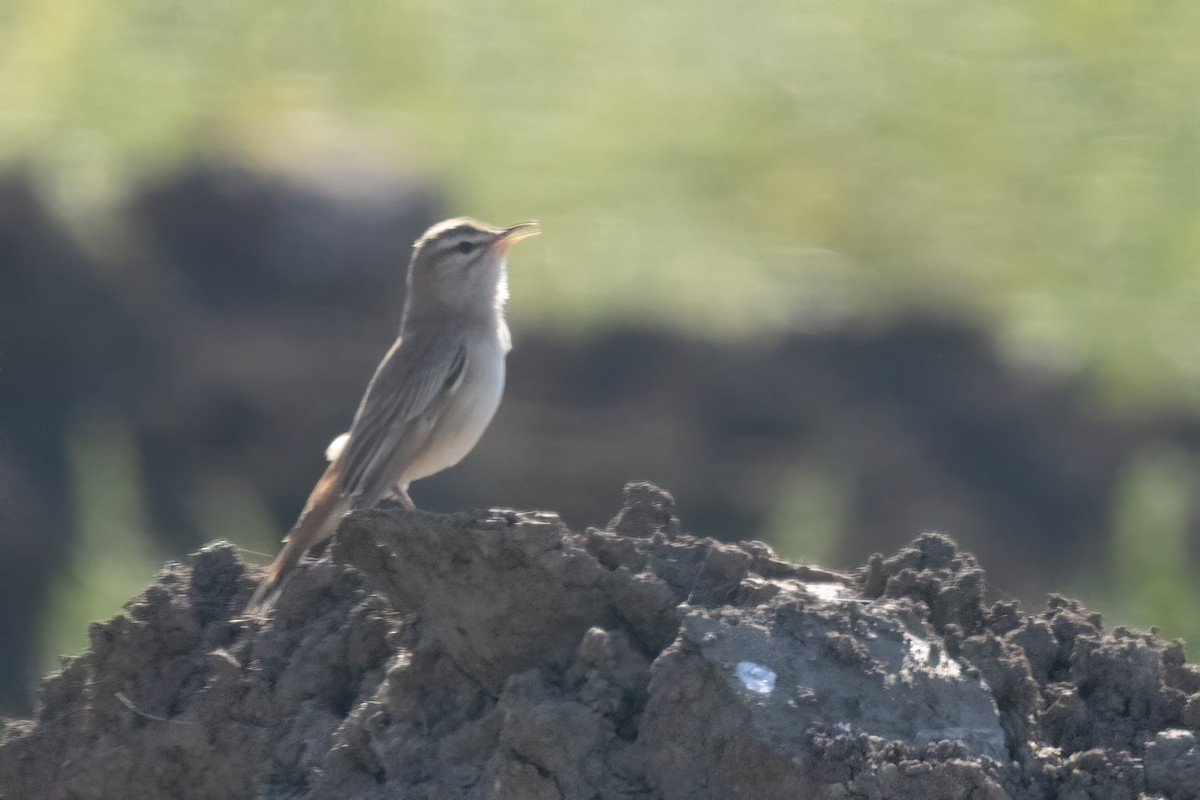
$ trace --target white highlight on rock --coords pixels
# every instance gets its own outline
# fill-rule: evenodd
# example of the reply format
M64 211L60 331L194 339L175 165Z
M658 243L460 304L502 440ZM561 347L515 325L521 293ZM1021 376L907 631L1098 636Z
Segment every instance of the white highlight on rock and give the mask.
M761 694L769 694L774 691L777 677L775 672L764 666L748 661L742 661L737 664L736 669L737 676L748 690Z
M840 585L833 583L826 583L806 582L801 584L804 590L817 597L828 602L835 602L840 601L842 588Z

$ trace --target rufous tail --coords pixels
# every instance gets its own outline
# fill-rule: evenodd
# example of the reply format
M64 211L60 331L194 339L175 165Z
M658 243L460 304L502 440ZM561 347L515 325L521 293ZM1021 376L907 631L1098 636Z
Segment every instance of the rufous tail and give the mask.
M273 605L279 594L284 580L306 552L319 543L333 535L342 516L349 507L349 501L340 494L338 482L338 462L334 461L327 469L315 486L297 523L284 539L284 546L268 570L267 575L247 605L245 615L256 616L264 613Z

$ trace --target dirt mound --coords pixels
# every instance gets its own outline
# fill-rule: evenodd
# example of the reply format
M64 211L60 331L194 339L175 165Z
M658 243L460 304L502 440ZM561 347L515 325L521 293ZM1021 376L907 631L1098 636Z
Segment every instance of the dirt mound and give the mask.
M671 798L1134 798L1143 793L1182 799L1200 795L1200 669L1185 663L1181 645L1121 629L1105 634L1098 616L1057 597L1042 615L1025 615L1013 602L986 603L984 573L948 537L927 534L892 558L875 557L854 576L779 561L762 543L723 544L682 534L670 496L649 484L633 484L619 515L604 529L572 534L553 515L499 511L441 515L384 510L354 514L345 523L329 557L298 569L270 620L236 620L256 578L228 544L213 545L168 570L119 617L91 629L91 649L45 682L35 719L9 724L0 751L0 798Z

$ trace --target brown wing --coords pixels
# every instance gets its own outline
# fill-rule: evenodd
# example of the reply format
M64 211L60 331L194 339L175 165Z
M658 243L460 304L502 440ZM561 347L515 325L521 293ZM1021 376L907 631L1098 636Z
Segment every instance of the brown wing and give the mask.
M396 342L381 363L366 391L337 464L342 493L352 498L355 506L373 506L392 485L424 445L449 393L455 388L462 376L466 361L466 346L460 339L434 338L411 336Z

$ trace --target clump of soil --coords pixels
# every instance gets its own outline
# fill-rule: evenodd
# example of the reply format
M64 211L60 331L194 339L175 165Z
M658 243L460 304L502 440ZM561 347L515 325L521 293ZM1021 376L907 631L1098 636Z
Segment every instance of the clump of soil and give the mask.
M227 544L216 544L173 566L118 618L92 627L90 650L45 681L35 718L9 724L0 748L0 797L9 798L622 798L1073 798L1198 797L1200 783L1200 669L1185 662L1182 645L1122 629L1104 633L1099 617L1057 596L1042 615L1026 615L1012 602L987 603L985 573L945 535L924 535L892 558L876 557L852 576L782 561L761 543L724 544L683 534L670 495L648 484L631 484L619 515L604 529L572 533L552 514L496 511L441 515L380 509L347 517L328 557L298 568L268 620L237 618L258 577Z

